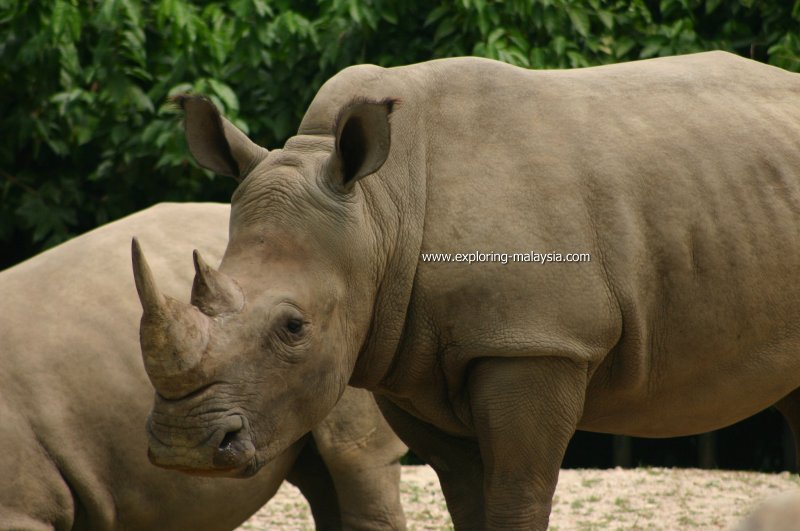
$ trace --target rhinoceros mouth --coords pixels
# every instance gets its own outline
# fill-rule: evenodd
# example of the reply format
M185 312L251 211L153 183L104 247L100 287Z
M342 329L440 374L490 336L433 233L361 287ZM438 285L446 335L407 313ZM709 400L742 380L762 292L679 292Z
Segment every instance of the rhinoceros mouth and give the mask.
M262 467L256 463L257 459L253 458L250 462L239 468L234 469L200 468L190 467L178 465L156 465L160 468L177 471L193 476L204 477L227 478L240 478L245 479L256 475Z
M175 465L156 465L160 468L177 471L193 476L204 477L227 478L240 478L245 479L253 476L258 473L261 467L256 463L256 459L252 459L249 463L240 468L234 469L216 469L198 468Z

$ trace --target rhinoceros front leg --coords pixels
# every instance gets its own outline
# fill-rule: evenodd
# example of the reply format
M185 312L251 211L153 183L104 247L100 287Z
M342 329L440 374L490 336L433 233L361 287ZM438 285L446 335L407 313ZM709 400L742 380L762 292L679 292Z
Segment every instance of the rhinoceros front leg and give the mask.
M408 449L391 429L382 415L371 393L362 389L348 387L332 412L312 431L318 450L328 469L334 482L340 510L343 529L372 530L406 530L405 518L400 499L400 459Z
M479 361L471 371L468 385L474 428L483 462L484 479L485 529L510 530L545 530L548 525L552 499L564 453L582 413L587 379L587 368L566 358L489 358Z
M458 531L469 530L479 531L483 529L484 514L482 488L483 482L483 469L478 444L473 440L452 436L413 416L385 397L377 395L376 399L384 416L395 431L412 450L435 470L440 482L454 526Z
M286 479L297 487L306 499L310 507L317 531L338 531L342 530L341 516L335 487L330 474L317 449L312 434L307 434L304 438L303 447Z

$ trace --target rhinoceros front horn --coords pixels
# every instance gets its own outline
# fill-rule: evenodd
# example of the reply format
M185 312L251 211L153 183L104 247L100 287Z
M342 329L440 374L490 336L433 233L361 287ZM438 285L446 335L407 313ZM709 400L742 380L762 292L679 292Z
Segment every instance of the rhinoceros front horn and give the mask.
M165 299L158 289L149 266L144 256L140 245L137 238L133 238L131 251L132 255L133 269L136 288L144 311L146 313L154 314L163 313L165 310Z
M211 268L202 258L199 251L195 250L193 254L195 273L192 289L191 303L207 315L211 316L240 311L244 305L244 295L238 284L231 278Z
M138 241L134 238L132 244L132 257L135 282L143 310L140 328L140 339L145 369L155 389L166 398L173 399L185 396L205 384L210 376L205 373L201 362L209 341L209 319L193 306L177 301L160 293Z

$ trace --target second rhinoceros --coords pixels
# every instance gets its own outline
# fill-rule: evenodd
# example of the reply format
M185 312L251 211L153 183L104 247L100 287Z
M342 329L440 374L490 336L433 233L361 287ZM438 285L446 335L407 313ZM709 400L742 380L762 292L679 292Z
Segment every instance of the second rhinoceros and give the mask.
M402 439L437 470L456 529L545 529L564 450L575 429L650 437L687 435L723 427L776 404L800 435L800 76L725 53L716 52L575 70L534 72L478 58L446 59L398 68L356 66L337 74L320 89L294 137L273 152L252 143L201 97L183 98L191 153L207 168L242 180L233 198L230 241L214 284L220 289L198 295L191 306L162 300L138 255L137 275L147 316L141 329L146 363L154 384L176 409L196 396L217 397L225 409L213 419L197 418L192 427L219 448L184 448L181 461L195 469L240 474L268 461L331 410L348 383L375 391L385 415ZM152 426L150 439L169 446L177 441Z
M143 428L154 394L142 365L138 333L140 311L131 277L127 243L133 233L147 239L166 291L189 290L192 267L181 258L193 248L186 235L191 234L210 259L219 259L227 241L228 204L160 204L87 233L0 273L0 530L231 530L260 508L288 476L308 497L318 529L404 529L404 518L399 501L399 458L406 450L381 417L372 397L364 390L348 389L342 402L312 432L289 446L249 481L195 477L155 467L147 460L147 439ZM184 433L176 418L170 436L171 443Z

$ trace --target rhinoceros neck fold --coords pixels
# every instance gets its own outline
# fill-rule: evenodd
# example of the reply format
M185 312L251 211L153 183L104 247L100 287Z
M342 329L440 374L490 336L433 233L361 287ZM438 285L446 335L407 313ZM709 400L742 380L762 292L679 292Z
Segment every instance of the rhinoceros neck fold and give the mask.
M380 265L376 275L377 283L370 327L360 352L349 385L371 389L377 388L390 370L400 349L409 316L408 312L411 301L424 230L426 195L426 176L423 165L418 166L410 165L404 160L398 161L390 159L379 173L361 182L365 195L368 199L371 220L375 228L376 252L382 253L384 259L375 262ZM407 174L409 178L396 179L399 172ZM416 147L424 152L424 144L420 142ZM415 160L424 160L424 153L420 153L420 158Z
M373 249L378 255L369 258L375 263L370 326L363 341L350 383L359 387L376 388L389 370L400 347L400 339L405 326L422 242L426 208L427 188L426 159L429 122L426 118L427 99L430 95L425 86L429 77L423 69L411 67L386 69L372 65L358 65L344 70L325 83L314 98L300 125L298 135L332 135L331 128L341 109L355 101L396 101L390 117L390 152L381 169L357 182L366 201L368 227L375 242Z

